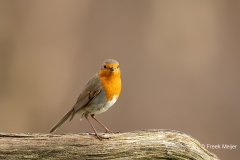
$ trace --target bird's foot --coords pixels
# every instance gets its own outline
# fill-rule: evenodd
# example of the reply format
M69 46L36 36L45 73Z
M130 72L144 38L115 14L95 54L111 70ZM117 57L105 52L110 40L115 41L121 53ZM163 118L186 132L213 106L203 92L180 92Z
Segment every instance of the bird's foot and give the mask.
M114 131L106 130L105 133L109 133L113 134L120 133L119 131Z
M108 139L111 137L105 137L100 134L96 133L88 133L89 135L93 135L97 137L99 140Z

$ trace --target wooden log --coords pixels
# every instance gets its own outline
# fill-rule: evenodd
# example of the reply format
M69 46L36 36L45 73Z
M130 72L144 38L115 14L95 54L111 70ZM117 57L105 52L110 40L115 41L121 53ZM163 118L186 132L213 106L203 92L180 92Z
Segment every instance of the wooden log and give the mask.
M26 134L22 133L18 134L12 133L0 133L0 159L99 159L160 159L183 160L220 160L217 156L207 150L196 140L190 136L178 131L168 130L142 130L140 131L136 131L124 133L110 134L103 134L111 139L100 140L93 136L87 133L77 134L66 134L60 135L29 133Z

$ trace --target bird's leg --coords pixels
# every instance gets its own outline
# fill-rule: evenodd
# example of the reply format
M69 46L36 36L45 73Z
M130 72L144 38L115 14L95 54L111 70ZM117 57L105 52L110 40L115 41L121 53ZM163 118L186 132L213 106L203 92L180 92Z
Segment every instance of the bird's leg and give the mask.
M95 133L95 135L98 139L102 140L103 139L110 139L108 137L104 137L98 133L92 124L90 120L89 120L87 115L85 115L86 120L87 119Z
M103 127L106 131L106 133L115 133L111 131L103 125L100 121L95 118L95 115L91 115L91 117Z

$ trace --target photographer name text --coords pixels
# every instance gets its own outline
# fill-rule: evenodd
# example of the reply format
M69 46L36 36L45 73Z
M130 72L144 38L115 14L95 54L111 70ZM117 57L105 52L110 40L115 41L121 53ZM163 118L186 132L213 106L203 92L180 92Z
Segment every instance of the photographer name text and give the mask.
M237 145L229 144L220 144L222 145L218 144L213 145L211 144L202 144L203 147L207 149L224 149L233 150L237 148Z

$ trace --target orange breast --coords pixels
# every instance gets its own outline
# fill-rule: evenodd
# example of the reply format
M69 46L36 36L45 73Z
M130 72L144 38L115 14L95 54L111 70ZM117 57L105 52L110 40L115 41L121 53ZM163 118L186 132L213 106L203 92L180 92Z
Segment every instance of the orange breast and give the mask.
M98 75L101 80L102 85L104 90L106 94L106 98L109 100L112 100L114 95L118 96L116 98L118 99L119 96L121 91L121 85L120 70L118 73L112 74L107 74L103 72L99 72L99 74Z

